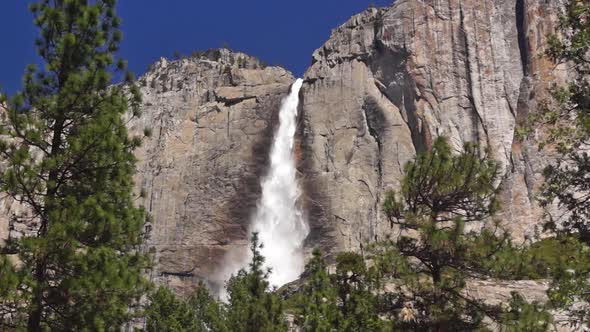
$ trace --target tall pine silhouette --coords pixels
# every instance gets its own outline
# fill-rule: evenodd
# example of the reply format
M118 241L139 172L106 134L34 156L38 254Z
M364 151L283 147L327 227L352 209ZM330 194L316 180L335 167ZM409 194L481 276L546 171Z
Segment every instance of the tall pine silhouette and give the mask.
M227 312L227 318L229 330L239 332L271 332L287 331L287 325L283 313L283 304L281 299L270 289L270 285L268 279L270 271L264 267L264 258L260 251L263 244L259 243L258 233L253 233L251 240L250 249L252 257L248 270L242 269L227 282L228 302L226 306Z
M132 176L135 170L133 151L140 143L140 138L130 138L124 123L129 116L137 116L141 98L137 88L130 84L110 87L113 73L125 71L126 62L114 58L122 36L119 29L120 21L115 12L116 0L43 0L31 5L30 9L40 33L35 45L43 62L41 69L31 66L26 70L23 91L6 100L7 109L2 124L3 139L0 146L3 171L0 189L25 206L28 212L15 216L17 222L25 224L30 231L20 238L12 240L2 251L16 255L16 259L1 258L0 263L1 279L11 282L0 290L1 305L11 319L3 319L4 324L20 329L26 327L30 331L52 330L61 331L117 330L131 317L129 306L143 294L148 284L142 275L149 261L139 250L146 213L134 205ZM125 78L129 84L132 78L128 74Z
M445 137L438 137L435 141L431 150L418 155L415 160L406 164L400 190L388 194L384 202L384 211L392 226L396 225L401 231L399 238L378 244L375 249L377 265L387 274L393 277L397 288L389 302L393 309L398 312L396 324L400 330L433 331L464 331L486 328L484 318L488 317L499 323L503 318L501 308L486 304L483 300L470 297L463 292L468 278L484 278L497 275L504 251L516 253L507 234L490 218L497 209L495 182L497 178L497 165L493 160L481 155L477 146L468 144L456 155Z

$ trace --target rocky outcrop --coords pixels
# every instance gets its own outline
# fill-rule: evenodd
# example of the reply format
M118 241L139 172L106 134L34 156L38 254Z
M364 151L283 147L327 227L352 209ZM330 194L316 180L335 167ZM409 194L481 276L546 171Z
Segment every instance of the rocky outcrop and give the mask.
M428 149L436 135L447 135L457 150L466 142L475 142L488 149L500 164L503 209L498 216L513 232L515 237L523 239L533 234L542 211L535 203L534 194L542 180L541 171L552 155L537 151L535 142L518 140L516 131L546 96L546 84L563 79L563 72L539 56L546 46L546 36L554 30L559 0L398 0L391 7L365 10L334 30L330 39L314 53L302 88L296 151L304 207L311 227L306 248L322 247L329 252L344 250L362 251L363 244L395 233L381 215L381 201L386 191L397 187L402 176L403 165L419 152ZM130 122L130 130L137 135L148 127L152 134L138 151L137 192L142 194L138 203L146 207L153 219L146 249L155 253L156 263L153 278L181 289L213 275L226 252L236 247L245 248L248 226L260 192L260 179L264 174L280 103L295 78L280 67L265 67L256 59L245 54L222 49L195 54L189 58L172 61L161 59L138 80L143 96L143 116ZM8 236L19 236L19 225L9 225L10 213L0 214L0 242ZM7 211L18 209L14 202L1 198L0 209Z
M5 246L5 241L9 239L10 233L10 221L11 215L10 211L11 211L12 200L6 195L2 195L5 196L0 199L0 248ZM4 117L6 114L6 110L5 105L0 103L0 114Z
M3 254L13 255L15 253L9 247L8 250L1 250L6 248L9 241L9 239L19 238L25 235L30 235L31 229L29 225L35 221L30 210L16 199L5 193L0 193L0 252ZM7 117L5 105L0 103L0 121L4 121ZM12 139L7 135L1 135L0 138L10 142Z
M516 136L516 129L543 98L547 80L555 81L556 71L539 57L546 45L544 38L553 30L558 3L534 0L473 1L469 0L422 1L398 0L389 8L368 10L355 16L333 31L331 38L314 53L311 67L306 71L303 91L301 149L305 152L300 163L308 189L307 204L312 212L312 234L320 234L320 244L336 250L362 250L362 244L393 233L380 212L380 202L386 190L395 189L401 177L403 165L419 151L426 150L437 135L446 135L457 150L468 142L474 142L487 149L500 165L503 209L499 217L512 230L514 237L522 239L532 235L542 212L534 201L534 190L542 179L540 172L548 160L536 152L534 142L520 142Z
M151 129L151 138L145 140L137 155L139 162L136 180L137 189L143 193L142 203L153 218L148 245L156 255L155 279L181 288L211 275L227 251L233 246L244 245L251 212L259 196L259 179L265 170L274 126L282 97L287 93L294 79L290 73L279 67L263 67L257 59L244 54L223 49L210 51L188 58L171 62L162 58L138 81L143 95L143 115L129 124L133 132L139 133L145 128Z

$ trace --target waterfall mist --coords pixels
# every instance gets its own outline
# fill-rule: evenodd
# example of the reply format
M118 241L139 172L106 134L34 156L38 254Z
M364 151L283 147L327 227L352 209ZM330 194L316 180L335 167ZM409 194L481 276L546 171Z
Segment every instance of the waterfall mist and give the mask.
M299 92L303 82L300 78L292 84L290 94L283 99L279 115L279 126L275 133L269 157L270 163L268 172L261 180L262 193L250 226L250 233L257 232L260 240L263 245L261 252L266 259L265 266L272 269L269 279L270 285L278 287L298 278L304 267L303 243L309 232L309 227L302 211L297 202L300 195L300 190L297 180L297 173L294 152L294 137L296 132ZM249 262L250 253L244 253L247 249L243 248L241 252L229 252L225 260L224 265L217 277L221 280L226 281L241 268L246 268ZM221 297L225 298L225 291L221 290Z
M261 251L266 260L267 266L271 268L270 285L279 286L298 278L304 267L302 244L309 232L309 228L297 203L300 193L296 177L296 165L293 151L299 96L299 92L303 80L299 79L292 85L290 94L283 102L279 115L280 125L275 135L270 154L270 165L268 174L262 180L262 195L251 228L251 232L258 232L261 241L264 246Z

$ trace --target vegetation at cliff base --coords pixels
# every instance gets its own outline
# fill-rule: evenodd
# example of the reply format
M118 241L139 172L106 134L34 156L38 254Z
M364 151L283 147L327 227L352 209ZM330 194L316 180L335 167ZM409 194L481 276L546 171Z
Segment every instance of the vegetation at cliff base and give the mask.
M561 64L568 68L569 80L565 86L555 86L552 91L552 97L537 114L533 114L532 119L539 132L540 148L552 149L557 152L556 162L549 165L544 171L545 181L539 195L541 205L549 210L556 204L559 211L548 213L544 225L546 230L555 236L561 242L573 247L575 251L559 251L569 258L569 264L558 265L552 272L553 285L549 293L552 305L556 308L566 308L572 316L571 322L573 326L585 325L590 329L590 247L590 157L587 152L590 141L590 2L578 0L566 1L559 23L558 34L550 36L547 56L557 64Z
M223 303L211 296L204 284L200 284L194 292L186 299L177 298L171 291L165 288L160 288L150 298L150 304L146 309L147 331L159 332L170 331L238 331L248 332L267 331L287 331L288 326L284 315L283 302L270 287L268 282L269 270L263 267L264 258L260 253L261 246L257 234L253 232L250 247L252 258L248 269L242 269L230 278L226 285L227 295L227 301Z
M552 151L557 157L544 171L545 181L535 198L547 214L537 235L525 241L514 240L500 212L499 191L504 179L489 149L475 144L454 145L444 135L434 138L403 167L399 185L377 199L389 237L362 244L362 252L312 252L299 279L279 289L271 286L258 233L250 234L250 263L223 284L227 297L222 300L201 281L187 294L149 280L154 265L145 247L149 216L138 203L133 180L136 170L135 152L144 137L133 137L126 128L130 120L140 116L141 92L126 69L126 61L116 57L122 37L115 0L38 0L29 6L39 33L35 45L42 64L29 66L25 72L22 91L12 96L0 95L0 191L6 195L1 203L15 205L10 238L0 246L0 331L174 331L265 332L298 331L308 332L469 331L543 332L557 329L558 312L572 328L590 328L590 122L590 3L586 0L567 0L557 35L550 37L546 56L556 63L566 63L570 74L567 85L553 87L551 97L531 118L539 148ZM480 285L514 284L523 280L548 284L547 297L536 303L526 291L501 293L498 300L474 291ZM247 76L256 76L250 71L267 64L240 55L227 71L246 69ZM176 89L188 89L184 82L177 81ZM113 84L117 76L124 78L120 84Z
M285 330L282 311L289 317L292 324L302 331L489 331L499 328L506 331L546 331L552 323L552 317L541 304L527 302L520 294L513 294L510 303L503 305L491 303L485 298L471 296L466 289L470 281L483 279L506 280L547 277L555 267L571 267L559 250L564 249L572 250L572 257L579 257L575 243L566 244L550 238L530 247L516 246L493 216L498 207L494 182L497 176L497 164L475 145L467 145L456 154L445 138L436 139L431 150L420 154L405 166L405 175L399 191L388 195L382 206L392 226L401 229L401 236L372 244L365 256L351 252L338 253L331 263L316 249L294 291L279 290L277 295L270 292L256 234L251 245L253 259L248 270L242 270L228 282L229 301L216 311L218 321L226 322L225 328L234 331ZM179 313L163 315L166 311L153 316L182 317L185 306L177 306ZM153 298L151 309L162 310L157 298ZM221 305L209 297L208 305Z

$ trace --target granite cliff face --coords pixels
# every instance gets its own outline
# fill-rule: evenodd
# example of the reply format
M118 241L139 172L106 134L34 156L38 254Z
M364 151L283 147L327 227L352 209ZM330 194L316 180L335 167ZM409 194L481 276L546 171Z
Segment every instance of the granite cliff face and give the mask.
M386 190L396 188L401 178L403 165L418 152L427 149L437 135L447 135L458 150L464 142L476 142L489 149L502 167L501 189L504 207L499 217L519 239L532 235L542 212L535 204L534 192L542 180L540 172L549 158L536 151L534 142L517 140L515 133L517 128L546 96L546 84L561 80L564 74L539 56L546 45L546 35L554 31L559 0L399 0L387 8L365 10L334 30L330 39L314 53L300 96L300 116L296 142L296 154L303 193L301 199L311 226L311 232L306 243L308 249L319 246L330 252L342 250L362 250L362 244L395 233L381 215L381 200ZM141 202L153 217L147 249L155 253L157 264L152 278L181 290L201 279L210 279L222 263L225 253L236 247L245 249L248 226L260 195L260 178L265 174L269 150L281 100L288 92L294 77L281 67L265 67L256 59L245 54L222 49L209 51L176 61L160 60L138 81L144 96L143 117L130 123L131 131L137 133L151 127L152 135L138 152L137 192L143 192ZM20 207L3 197L0 207L5 212L0 219L0 240L23 232L18 225L9 225L10 214Z
M145 127L152 129L152 137L146 140L137 155L140 161L136 178L137 189L144 192L143 204L154 219L148 246L156 253L157 267L153 277L182 288L183 283L189 284L212 275L226 252L233 246L246 245L248 224L260 192L259 179L264 174L277 113L282 97L287 94L294 77L280 67L263 67L258 60L247 55L222 49L210 51L189 58L170 62L162 58L139 81L144 100L143 117L131 124L132 131L139 132Z
M511 229L515 237L521 239L533 235L542 212L534 202L534 191L542 180L541 171L548 159L537 154L535 142L520 142L515 135L517 126L526 122L528 112L535 110L537 103L547 97L545 84L564 76L539 56L544 51L546 35L553 31L558 5L557 1L523 0L479 1L459 0L430 1L399 0L389 8L368 10L355 16L333 31L331 38L313 54L313 63L305 74L306 85L303 90L301 145L303 153L301 163L303 178L308 188L307 204L311 212L312 238L328 248L343 250L362 250L362 243L388 235L392 231L380 212L380 203L385 191L397 188L403 166L418 151L425 151L437 135L446 135L457 150L467 142L475 142L487 149L500 164L503 210L498 217Z

